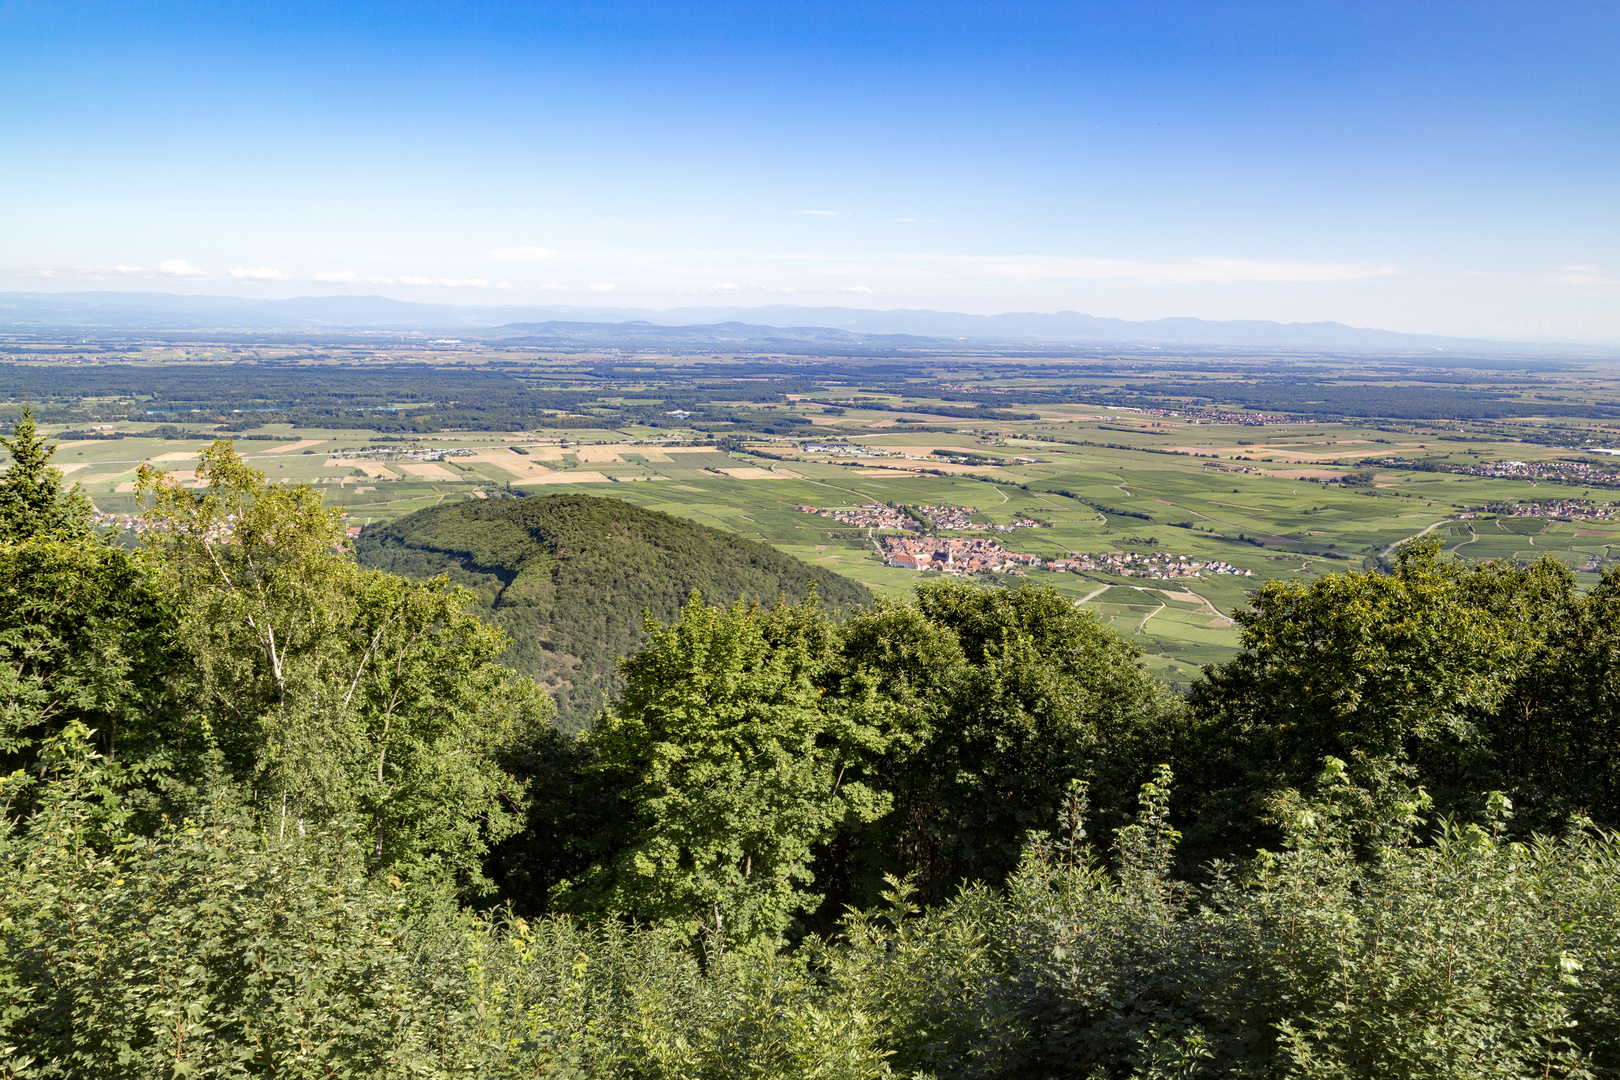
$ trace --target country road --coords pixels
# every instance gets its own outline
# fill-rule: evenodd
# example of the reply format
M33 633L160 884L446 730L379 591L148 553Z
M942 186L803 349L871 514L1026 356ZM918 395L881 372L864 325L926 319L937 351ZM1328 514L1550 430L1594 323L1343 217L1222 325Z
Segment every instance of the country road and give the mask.
M1397 541L1388 546L1379 557L1387 559L1399 545L1424 537L1435 528L1446 523L1448 519L1443 519L1428 526L1417 534Z

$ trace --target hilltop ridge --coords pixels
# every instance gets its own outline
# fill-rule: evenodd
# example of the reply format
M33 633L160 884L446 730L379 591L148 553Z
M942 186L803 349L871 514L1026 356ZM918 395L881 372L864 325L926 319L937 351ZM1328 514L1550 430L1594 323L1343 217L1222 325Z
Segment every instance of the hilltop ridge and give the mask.
M355 554L360 563L420 579L443 573L481 595L481 617L511 633L515 641L502 661L544 683L556 699L559 725L571 731L584 726L602 702L621 686L613 661L641 647L644 611L670 623L693 590L719 605L746 598L772 604L780 594L795 602L814 590L824 604L834 607L867 603L872 598L864 586L755 541L613 498L568 494L443 504L361 532Z

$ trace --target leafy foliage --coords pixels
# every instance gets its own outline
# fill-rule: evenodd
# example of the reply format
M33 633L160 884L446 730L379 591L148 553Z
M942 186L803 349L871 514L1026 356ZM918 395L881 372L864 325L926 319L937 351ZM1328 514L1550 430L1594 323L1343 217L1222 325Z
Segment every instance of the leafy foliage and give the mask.
M668 625L649 616L620 667L623 692L579 739L556 730L545 694L494 661L507 642L444 577L411 581L346 559L340 524L311 490L272 485L221 442L202 453L198 489L143 471L151 521L144 552L118 552L71 528L0 538L0 841L0 1074L13 1077L331 1076L932 1078L1409 1077L1620 1077L1620 839L1591 823L1616 821L1614 705L1620 688L1620 576L1582 595L1556 563L1471 567L1411 545L1390 575L1352 573L1263 589L1243 616L1245 654L1197 684L1188 710L1145 674L1136 651L1050 589L984 590L949 581L834 618L810 591L715 607L693 594ZM533 516L438 517L376 549L400 563L441 556L500 610L568 611L591 572L609 582L618 530L653 570L696 559L711 574L776 572L704 537L657 543L658 520L536 498ZM49 466L32 433L2 485ZM1178 793L1168 759L1194 780Z
M867 754L855 775L893 799L893 812L846 842L851 902L874 903L884 874L913 874L927 899L943 900L965 879L999 883L1017 864L1024 833L1045 826L1071 780L1081 777L1096 786L1115 821L1154 758L1163 754L1180 718L1179 702L1143 670L1139 652L1052 588L980 589L959 581L920 584L913 602L882 602L851 617L842 628L848 685L874 694L872 723L885 734L881 749Z
M779 935L797 914L814 910L822 898L809 892L813 849L843 823L872 821L887 804L858 780L847 780L840 736L850 717L837 699L826 700L815 679L832 661L831 629L815 606L707 608L695 594L676 625L665 629L649 621L650 647L623 665L628 687L620 705L604 714L587 737L609 786L622 793L611 840L603 846L612 856L591 867L565 903L577 909L624 913L641 920L689 925L716 945Z
M1505 564L1470 565L1441 557L1437 542L1421 542L1402 548L1393 574L1346 572L1308 583L1269 582L1236 617L1244 628L1244 655L1207 673L1189 698L1205 734L1194 751L1207 778L1196 809L1206 834L1252 835L1269 792L1305 784L1324 757L1376 759L1416 777L1444 809L1480 810L1474 793L1502 789L1530 812L1526 824L1555 829L1568 813L1589 813L1605 824L1620 823L1612 766L1620 747L1612 706L1620 635L1620 579L1609 577L1597 588L1581 595L1568 568L1549 558L1524 567Z
M170 585L189 600L181 630L192 662L197 706L228 770L254 793L262 814L277 814L280 829L352 813L368 823L374 864L411 876L459 880L475 890L487 887L481 866L489 844L517 830L522 791L497 760L508 747L546 729L551 705L534 685L493 664L505 640L464 610L472 598L439 580L420 583L357 567L337 552L344 539L339 521L309 488L272 485L244 464L227 442L203 451L197 472L209 484L205 491L187 490L160 474L142 472L141 484L154 496L152 545L163 558Z

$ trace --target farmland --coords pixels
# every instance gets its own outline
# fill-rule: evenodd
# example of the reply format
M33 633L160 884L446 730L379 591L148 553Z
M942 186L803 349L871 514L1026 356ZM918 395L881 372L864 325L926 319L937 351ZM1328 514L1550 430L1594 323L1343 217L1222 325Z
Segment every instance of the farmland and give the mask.
M1482 559L1560 558L1590 584L1614 555L1620 488L1606 485L1620 397L1607 368L1439 373L1390 361L1372 384L1363 366L1315 374L1323 400L1351 402L1356 384L1377 404L1405 385L1405 400L1429 402L1433 418L1310 413L1296 373L1283 388L1270 373L1297 361L1081 361L942 358L865 364L764 358L547 356L493 357L488 352L395 352L380 369L353 350L280 356L178 348L93 357L42 348L4 369L61 440L56 461L112 521L137 511L134 472L145 461L192 482L197 450L223 436L275 482L316 484L357 529L448 500L571 491L608 495L737 532L867 584L879 595L904 595L919 573L885 564L882 539L897 532L827 516L878 503L940 538L992 536L1005 550L1049 561L1080 553L1223 563L1250 573L1160 577L1113 568L982 575L988 583L1049 582L1141 645L1158 674L1184 684L1199 666L1233 656L1238 638L1230 616L1260 582L1376 565L1407 537L1434 536L1459 556Z

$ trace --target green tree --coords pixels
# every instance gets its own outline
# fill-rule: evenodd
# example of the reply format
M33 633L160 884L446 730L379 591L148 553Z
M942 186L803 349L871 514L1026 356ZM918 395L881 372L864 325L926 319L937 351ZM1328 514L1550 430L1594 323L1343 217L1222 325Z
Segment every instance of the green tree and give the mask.
M125 809L152 814L161 804L161 793L174 781L197 775L208 749L194 726L185 724L175 706L171 674L177 666L176 609L142 556L85 539L67 541L31 539L0 545L0 773L38 777L44 766L41 747L71 724L89 729L106 763L101 772L103 787L122 794ZM13 811L33 806L33 799L19 792Z
M1444 810L1465 808L1478 790L1514 790L1526 770L1546 777L1538 762L1555 730L1572 716L1567 697L1572 676L1583 681L1587 711L1602 705L1617 642L1613 584L1594 602L1579 597L1570 570L1550 558L1523 567L1505 563L1474 565L1443 557L1438 542L1424 541L1401 548L1393 573L1343 572L1307 582L1268 581L1235 617L1243 628L1241 656L1227 664L1208 669L1189 695L1202 735L1189 751L1206 783L1198 798L1202 843L1254 842L1265 802L1277 790L1306 787L1324 757L1384 762L1425 786Z
M599 756L596 769L620 795L618 830L564 903L576 909L622 913L640 920L681 924L718 946L779 936L796 916L817 909L812 854L841 824L872 820L887 804L866 786L847 775L847 744L860 741L841 702L829 698L817 683L832 659L833 630L811 600L803 605L708 607L694 594L677 623L666 628L649 619L650 645L622 665L627 687L621 703L603 714L585 739Z
M92 505L79 484L64 492L62 471L49 464L57 446L38 434L32 408L25 405L10 438L0 437L0 442L10 453L12 461L0 482L0 544L36 537L63 539L84 538L92 534Z
M232 776L248 787L260 812L280 832L351 814L368 824L373 865L411 876L455 880L476 891L488 888L480 865L490 845L519 828L523 800L519 783L498 764L515 744L544 732L553 713L543 692L495 663L507 640L466 611L472 596L437 579L420 583L357 567L341 553L347 542L338 513L320 506L320 495L306 486L274 485L244 463L229 442L219 442L202 452L197 473L205 486L193 491L150 469L141 470L140 489L155 499L146 540L162 558L170 585L184 602L181 636L189 654L196 705Z
M1042 827L1075 778L1089 782L1106 817L1122 821L1134 790L1155 758L1165 751L1180 716L1179 702L1142 667L1140 652L1052 588L986 589L953 580L919 584L912 602L884 601L851 617L843 627L843 665L852 686L874 694L869 725L883 733L880 750L862 756L859 777L894 800L887 817L843 839L832 855L842 859L851 903L874 903L884 875L912 875L925 900L944 900L964 879L999 883L1016 865L1025 831Z

